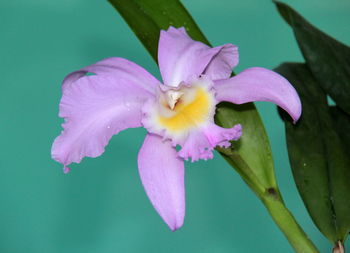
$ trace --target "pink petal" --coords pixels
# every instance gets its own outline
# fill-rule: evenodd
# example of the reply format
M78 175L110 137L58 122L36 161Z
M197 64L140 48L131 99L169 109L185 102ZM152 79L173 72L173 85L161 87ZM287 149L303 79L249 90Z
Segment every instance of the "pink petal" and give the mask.
M215 83L216 97L218 101L227 101L236 104L240 104L257 101L265 101L272 102L279 106L288 112L295 122L298 120L301 114L301 103L297 93L293 87L284 77L270 70L258 67L254 67L246 70L235 76L229 79L216 81Z
M144 88L144 90L154 94L156 85L160 82L149 73L145 69L134 63L123 58L111 57L112 58L107 58L96 63L83 68L77 71L73 72L66 76L64 80L62 85L62 89L64 89L68 86L72 85L75 81L90 72L98 75L102 75L106 76L109 75L113 76L119 80L121 79L125 79L140 87Z
M124 71L122 65L113 69L112 65L106 64L106 68L112 68L112 71L103 70L103 65L99 63L88 67L81 71L95 71L99 75L82 76L78 77L78 74L68 76L65 80L62 98L60 104L60 111L59 116L66 119L63 125L64 130L55 140L52 147L52 158L63 164L65 173L69 171L68 165L73 162L79 163L83 157L96 157L102 154L111 137L118 132L127 128L137 127L141 127L141 108L146 100L153 97L154 91L150 89L156 86L158 81L154 78L152 79L148 73L143 70L139 71L141 67L132 68L137 65L121 60L120 63L125 63L129 69ZM149 91L145 89L145 85L149 85ZM117 61L121 58L113 58Z
M227 147L231 146L230 141L234 140L238 140L241 136L242 132L242 128L240 124L236 125L231 128L223 128L211 123L204 127L200 130L191 132L181 149L178 153L178 155L187 161L190 157L193 163L194 162L200 159L204 159L205 160L213 158L213 150L216 146Z
M171 86L178 86L183 81L188 82L202 74L213 58L215 59L213 63L209 68L208 73L211 74L220 67L225 67L216 75L220 77L225 75L223 73L227 71L227 65L234 64L235 60L232 61L228 59L229 52L233 52L232 48L226 45L221 47L211 48L203 43L192 40L187 34L184 28L176 29L171 27L166 31L161 31L158 49L158 61L160 70L164 83L165 84ZM219 53L225 55L216 57Z
M182 159L178 158L175 148L171 146L171 141L163 141L161 137L157 135L148 134L140 150L138 157L138 162L139 172L143 185L148 196L154 207L172 231L175 231L183 225L185 210L184 172L184 163Z
M213 57L211 61L206 68L204 74L208 76L209 76L209 78L213 80L226 79L230 77L232 72L232 69L237 65L239 61L239 57L238 50L237 46L231 44L227 44L222 46L219 52Z

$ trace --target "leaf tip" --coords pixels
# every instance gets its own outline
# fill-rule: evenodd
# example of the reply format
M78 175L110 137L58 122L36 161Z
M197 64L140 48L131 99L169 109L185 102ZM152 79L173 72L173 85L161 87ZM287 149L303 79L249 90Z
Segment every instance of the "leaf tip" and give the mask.
M290 25L292 24L292 19L290 15L290 12L294 10L288 5L279 1L275 0L273 0L274 5L275 4L278 11L284 20Z

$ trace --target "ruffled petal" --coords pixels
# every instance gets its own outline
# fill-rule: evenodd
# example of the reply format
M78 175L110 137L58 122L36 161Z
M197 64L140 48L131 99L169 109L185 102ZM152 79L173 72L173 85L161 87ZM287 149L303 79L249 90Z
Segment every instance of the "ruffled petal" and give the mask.
M194 131L194 132L190 134L182 146L180 151L178 153L179 156L187 161L190 157L192 162L198 161L200 159L206 160L214 158L213 157L213 149L214 149L205 135L202 131Z
M208 76L211 80L215 80L226 79L230 77L232 73L232 69L238 64L239 60L238 47L234 45L231 44L227 44L222 46L219 52L212 58L210 62L207 66L204 72L204 74Z
M169 227L170 229L174 231L182 226L184 221L185 209L184 173L184 161L178 157L175 148L171 146L171 142L162 140L161 136L150 134L148 134L140 150L138 157L138 162L139 172L142 183L149 198L154 207Z
M66 76L62 84L62 90L70 86L77 80L88 73L93 73L99 75L109 76L109 75L113 76L118 79L116 81L124 79L140 88L142 88L146 91L154 94L156 86L159 82L156 78L140 66L134 63L123 58L111 57L112 58L107 58L96 63L83 68L77 71L73 72Z
M222 47L211 48L208 46L200 42L192 40L187 34L184 28L176 29L171 27L166 31L161 31L158 48L158 61L160 70L164 83L164 84L177 87L181 82L189 82L194 78L196 78L203 73L205 69L212 59L214 57L219 53ZM216 62L221 60L220 56L216 61Z
M241 137L242 133L242 127L239 123L231 128L223 128L218 126L214 124L211 124L206 127L203 130L208 140L212 147L220 146L221 147L227 148L231 145L230 141L235 141L239 139Z
M141 127L141 110L142 106L146 100L153 97L155 91L151 89L156 86L158 81L150 76L146 71L134 64L119 58L110 58L71 74L65 79L64 83L59 116L66 119L63 125L64 130L55 140L52 147L52 158L63 164L65 173L69 171L68 165L73 162L79 163L83 157L96 157L102 154L111 137L118 132L127 128ZM83 76L87 72L93 72L98 75Z
M178 155L187 161L190 157L192 162L194 162L200 159L208 160L213 158L213 149L217 146L226 147L230 147L230 141L239 139L242 133L242 128L240 124L238 124L231 128L222 128L218 126L213 123L211 123L197 131L193 131L188 137L182 146L181 150L178 153Z
M298 94L291 84L282 76L270 70L258 67L254 67L246 70L235 76L229 79L223 80L219 80L215 82L216 98L219 101L227 101L236 104L240 104L257 101L265 101L272 102L279 106L289 113L295 122L298 120L301 114L301 103Z

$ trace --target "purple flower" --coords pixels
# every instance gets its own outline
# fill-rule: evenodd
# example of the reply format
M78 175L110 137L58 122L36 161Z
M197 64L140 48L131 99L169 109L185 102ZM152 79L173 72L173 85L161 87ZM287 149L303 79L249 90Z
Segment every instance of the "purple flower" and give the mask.
M139 173L146 192L156 210L172 231L182 227L185 212L184 173L184 160L190 159L194 161L213 158L213 150L215 146L230 147L230 141L239 139L241 135L241 124L228 129L219 127L214 122L215 105L222 101L240 104L255 101L269 101L278 105L288 112L295 121L301 116L301 105L297 93L286 79L274 72L263 68L250 68L231 78L231 71L238 63L238 51L236 46L229 44L213 48L191 39L183 28L178 29L171 27L166 31L161 31L159 43L158 58L163 84L141 67L125 59L119 58L108 58L70 74L63 81L59 116L65 118L64 131L55 140L52 147L52 158L64 165L64 172L69 172L68 164L79 163L83 157L96 157L102 154L111 137L124 129L144 126L148 131L138 156ZM182 148L178 151L174 149L177 145ZM85 75L90 72L96 75Z

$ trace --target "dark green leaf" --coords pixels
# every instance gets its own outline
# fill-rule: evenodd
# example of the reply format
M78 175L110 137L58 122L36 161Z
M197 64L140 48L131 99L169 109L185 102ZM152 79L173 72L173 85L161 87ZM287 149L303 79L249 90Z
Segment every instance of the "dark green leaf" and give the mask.
M276 3L278 10L287 23L291 26L293 30L298 43L308 66L319 83L326 93L330 95L337 105L350 115L350 48L324 33L309 23L299 14L287 5L276 1Z
M344 240L349 232L350 228L350 162L349 157L342 143L339 134L335 129L333 119L327 103L327 99L326 95L305 64L289 63L282 65L275 70L285 76L295 87L298 92L302 102L303 108L303 115L295 126L286 119L286 133L289 156L295 181L302 198L313 220L323 234L330 240L335 243L339 240Z
M157 60L157 50L159 34L161 29L166 29L170 26L179 27L185 27L189 35L195 40L200 41L209 45L209 43L182 4L177 0L109 0L114 7L115 7L151 54L154 59ZM260 184L267 188L276 186L271 152L267 137L260 117L253 104L241 107L231 106L219 106L217 117L222 125L227 127L231 126L235 123L242 123L244 133L239 143L239 147L235 151L235 155L230 155L232 150L227 150L225 157L239 172L247 168L253 171L254 180L258 179ZM253 180L251 176L245 179L246 181ZM225 152L225 149L220 151Z
M335 126L336 129L338 133L341 138L343 145L344 143L344 148L347 152L350 158L350 149L348 148L350 145L350 116L340 109L339 107L335 106L331 106L330 109Z

